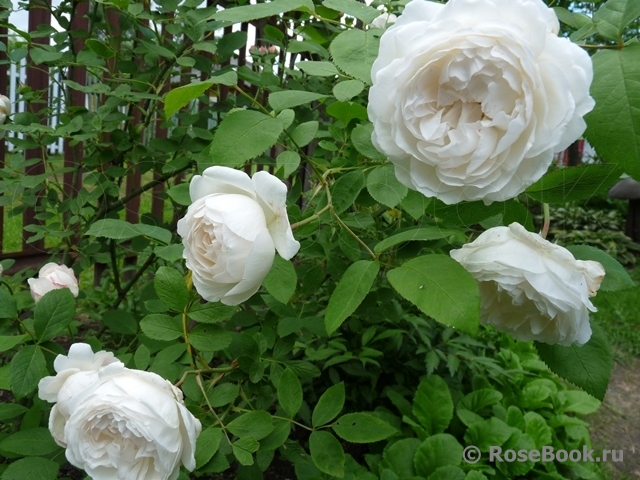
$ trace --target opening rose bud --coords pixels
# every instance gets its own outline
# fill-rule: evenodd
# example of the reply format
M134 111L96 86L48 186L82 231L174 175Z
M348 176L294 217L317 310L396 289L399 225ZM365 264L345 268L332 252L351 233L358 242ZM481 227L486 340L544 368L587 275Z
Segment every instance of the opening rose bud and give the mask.
M32 278L27 280L30 287L32 297L37 302L47 293L52 290L63 288L68 288L76 298L79 293L78 282L72 269L65 266L54 263L46 263L40 270L37 278Z
M219 301L228 305L236 305L250 298L258 289L272 266L276 251L284 260L289 260L298 252L300 245L293 236L286 210L286 185L276 177L264 171L257 172L251 178L243 172L226 167L213 166L193 178L190 185L191 204L185 216L178 222L177 230L183 241L186 265L192 272L193 284L200 295L207 301Z
M474 241L450 252L451 257L460 263L478 281L481 298L481 323L493 325L498 330L511 334L514 338L525 341L534 340L551 344L570 345L574 343L583 344L589 340L592 332L589 322L589 313L597 310L588 298L595 296L606 273L599 262L576 260L567 249L543 239L540 235L529 232L520 224L513 223L507 227L494 227L484 232Z
M558 37L559 23L555 13L540 0L451 0L445 4L422 0L410 1L396 23L382 34L378 56L371 71L372 85L369 95L368 114L374 126L373 144L395 164L396 177L408 187L452 205L464 200L483 200L486 204L515 197L544 174L553 160L553 154L566 148L584 132L586 125L582 117L594 107L594 101L588 94L594 71L589 54L566 38Z
M93 480L173 480L178 477L181 463L189 470L195 469L195 441L201 430L201 423L184 406L182 392L160 376L150 372L128 369L110 353L103 351L94 354L88 344L79 343L71 345L68 356L58 355L53 364L58 375L43 378L38 385L40 399L56 403L50 413L49 428L55 441L66 449L66 456L70 463L85 470Z

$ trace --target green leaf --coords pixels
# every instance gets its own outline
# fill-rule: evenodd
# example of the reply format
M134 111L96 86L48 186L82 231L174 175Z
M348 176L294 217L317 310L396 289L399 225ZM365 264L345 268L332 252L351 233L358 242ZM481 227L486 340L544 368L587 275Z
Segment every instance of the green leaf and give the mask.
M45 458L37 457L26 457L10 463L2 474L2 480L56 480L58 476L59 465L53 461Z
M576 30L591 24L592 22L591 18L581 13L577 12L572 12L562 7L552 7L556 15L561 22Z
M600 6L593 16L598 33L604 37L611 40L619 40L624 32L626 27L640 16L640 3L636 0L608 0Z
M502 400L503 396L500 392L491 388L480 388L464 396L457 404L457 409L465 409L479 414L483 408L499 403Z
M188 313L188 317L200 323L216 324L228 320L234 315L237 310L237 307L223 305L219 303L207 303L203 305L199 304L194 305Z
M176 203L184 206L188 206L192 203L191 200L189 190L189 183L184 182L180 184L170 188L166 191L167 195Z
M468 472L465 478L465 480L488 480L486 476L482 473L480 471L474 470L469 472Z
M395 171L393 165L388 164L374 169L369 174L367 178L367 188L371 196L377 201L391 208L395 208L407 194L408 189L398 181L395 175Z
M429 437L425 439L418 449L414 458L414 464L415 470L418 475L426 478L438 468L446 465L458 466L461 462L462 458L463 448L453 435L441 433Z
M108 45L101 41L94 38L89 38L85 40L85 45L91 49L95 54L103 58L109 59L115 56L115 51Z
M239 393L239 385L232 383L222 383L224 384L217 385L209 397L210 402L212 407L219 407L227 405L233 401L238 397Z
M332 91L337 100L342 101L347 101L358 95L363 91L365 86L364 83L358 80L346 80L336 84L333 88Z
M201 432L197 439L196 444L195 461L196 459L196 468L199 469L209 461L218 450L222 436L222 429L218 428L208 428Z
M535 443L536 449L541 449L542 447L551 445L553 438L553 431L542 416L536 412L530 411L524 417L526 426L525 431Z
M189 295L183 274L172 268L163 266L157 270L154 280L154 286L156 293L161 301L171 310L177 312L182 312L187 305Z
M321 3L326 7L354 17L362 21L363 23L368 24L380 15L380 11L372 7L354 0L325 0Z
M84 235L89 235L97 237L103 237L118 240L127 240L139 236L146 236L155 240L168 244L171 242L172 235L170 231L160 227L143 224L132 224L123 220L113 219L101 219L93 223Z
M411 229L391 236L378 243L374 248L374 253L379 253L401 243L412 241L421 241L438 240L452 236L460 233L459 231L441 228L436 226L429 226L427 227L420 227Z
M447 465L438 468L429 476L427 480L465 480L465 475L464 471L460 468L455 466Z
M293 130L291 134L291 138L297 147L303 147L309 144L315 137L317 133L319 126L319 121L309 121L299 125Z
M582 415L588 415L595 412L600 406L601 402L584 392L577 390L567 390L565 391L558 392L557 397L562 404L562 412L573 412Z
M309 438L309 447L312 460L316 467L321 471L332 476L342 478L344 475L345 453L340 443L330 432L321 430L312 432Z
M491 446L501 446L509 439L512 434L516 430L509 426L501 420L495 417L489 419L476 422L469 426L464 438L467 445L474 445L484 452L488 452Z
M193 82L187 85L181 86L171 90L166 95L164 101L165 118L170 118L177 112L191 102L199 97L215 84L220 84L228 86L237 85L237 73L234 71L228 71L223 74L211 78L205 81Z
M426 433L430 435L444 432L453 417L453 401L447 383L440 377L436 375L432 375L422 380L416 392L413 403L413 414L425 428Z
M326 390L319 399L313 411L312 418L312 426L315 428L327 424L337 416L343 408L345 400L345 390L344 383L340 382Z
M357 151L364 156L375 161L383 162L387 160L387 157L376 149L373 144L371 138L373 130L373 124L369 123L364 124L360 124L355 127L351 133L351 139Z
M300 164L301 159L300 155L296 152L287 150L279 154L276 159L276 163L277 169L283 169L283 176L284 178L288 177L295 172L298 168Z
M331 77L339 75L339 71L336 68L333 63L326 61L303 61L296 63L296 66L305 73L312 76Z
M119 333L127 335L135 335L138 331L138 323L135 317L127 311L121 310L114 310L110 311L106 311L102 316L102 323L107 326L111 333Z
M316 100L327 98L327 95L319 94L314 92L310 92L302 90L289 90L287 91L283 91L271 93L268 98L269 105L277 112L290 108L309 103Z
M617 166L592 164L563 168L546 174L538 181L526 189L526 193L533 198L541 202L563 204L570 201L585 200L598 196L604 193L618 181L621 172Z
M22 415L28 411L28 409L22 405L11 403L0 403L0 421L4 421L9 420Z
M398 477L403 478L413 477L415 473L413 465L413 459L417 450L422 442L416 438L404 438L387 447L384 451L381 466L390 469L396 473Z
M263 281L263 284L268 292L277 300L282 303L287 304L295 291L297 283L297 276L292 262L283 259L278 255L276 255L270 271Z
M332 42L329 48L333 58L334 63L344 72L349 75L368 84L371 84L371 78L370 74L373 63L378 55L380 32L373 30L364 31L359 29L351 29L343 32L336 37Z
M163 341L171 341L179 338L183 336L182 322L178 317L174 317L163 314L150 314L143 318L140 323L140 327L143 333L151 339Z
M365 185L365 177L362 170L354 170L339 177L331 188L331 193L333 205L333 208L336 214L342 213L351 207Z
M445 255L428 255L413 259L387 273L387 278L395 290L425 313L441 323L466 333L474 335L479 328L480 298L477 284L471 275L456 261Z
M269 435L274 428L272 424L272 418L266 411L256 410L241 415L227 425L227 430L236 436L241 438L246 437L252 437L257 440L259 440Z
M284 128L282 122L278 119L253 110L236 110L227 115L217 128L210 149L210 154L214 164L232 167L240 166L246 161L260 155L276 143Z
M249 5L226 9L218 12L213 15L213 19L225 22L238 23L249 22L257 19L275 16L293 10L303 8L309 11L314 12L314 7L313 2L309 0L274 0L270 2L253 5Z
M578 260L591 260L599 262L604 268L606 273L605 277L600 287L601 291L615 291L628 289L634 287L635 283L621 264L615 259L603 251L591 246L583 245L572 245L566 247L574 256Z
M300 409L302 405L303 394L301 385L299 380L295 373L290 368L286 368L277 386L277 391L278 401L287 415L292 419Z
M260 441L260 446L261 450L274 450L283 445L289 436L291 429L291 422L287 420L273 418L274 430L266 437Z
M0 352L5 352L10 350L24 341L27 335L16 335L14 336L0 336Z
M150 363L150 352L149 348L142 344L136 349L134 356L134 361L136 369L141 370L146 370Z
M253 437L246 437L242 438L231 444L232 450L234 455L241 465L253 465L254 461L252 454L258 450L260 445Z
M356 443L370 443L379 441L387 438L398 431L386 422L375 416L369 413L350 413L342 416L331 426L338 436L349 442Z
M613 359L608 340L604 332L600 326L591 319L591 325L593 333L591 339L584 346L569 346L551 345L535 342L540 357L549 367L555 373L602 401L606 392L613 366Z
M378 273L380 266L377 261L371 261L361 260L350 265L341 278L331 296L325 314L325 327L329 335L336 331L340 326L357 308L369 292Z
M197 349L204 352L213 352L223 350L229 346L233 339L232 333L218 326L213 325L199 324L189 332L189 342Z
M29 394L35 390L38 384L39 380L47 374L45 357L40 348L34 345L26 345L11 359L10 381L11 389L16 396L23 397Z
M172 244L174 245L158 246L153 249L155 255L162 259L172 263L180 260L183 258L184 246L181 244Z
M14 318L18 316L17 305L15 299L7 292L0 287L0 318Z
M0 444L0 451L24 456L33 455L44 456L60 450L60 447L56 444L47 428L41 427L24 430L16 432L5 438Z
M34 64L37 65L47 62L54 62L61 59L64 53L53 51L47 50L43 48L34 47L29 50L29 54Z
M620 165L627 174L640 180L640 43L635 42L621 49L600 50L592 58L594 69L594 79L590 92L596 103L594 110L585 117L588 126L585 136L603 158L609 163Z

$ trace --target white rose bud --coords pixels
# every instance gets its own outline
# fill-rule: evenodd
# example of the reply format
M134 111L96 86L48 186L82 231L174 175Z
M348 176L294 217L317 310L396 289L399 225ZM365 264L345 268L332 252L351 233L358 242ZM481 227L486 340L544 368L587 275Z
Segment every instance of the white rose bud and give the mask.
M49 428L55 441L66 449L66 456L70 463L85 470L93 480L174 480L178 477L181 463L190 471L195 468L194 456L196 439L201 431L201 423L184 406L181 391L155 373L128 369L110 353L102 351L94 354L88 344L78 343L70 347L68 356L58 355L54 362L57 375L44 378L39 383L39 398L56 403L50 413Z
M513 223L507 227L494 227L484 232L474 241L450 252L451 257L460 263L478 282L481 299L481 323L493 325L498 330L511 334L514 338L525 341L534 340L550 344L570 345L574 343L583 344L589 340L592 332L589 322L589 312L597 311L589 299L595 295L605 275L605 270L599 262L576 260L567 249L543 239L540 235L529 232L518 223Z
M68 288L75 298L79 293L78 282L72 269L65 266L54 263L47 263L40 269L38 278L32 278L27 280L30 287L32 297L37 302L47 293L52 290L63 288Z
M582 117L594 107L594 101L588 94L594 71L589 54L566 38L558 36L559 24L555 13L540 0L451 0L445 4L422 0L412 0L394 25L383 33L377 58L373 65L368 114L374 126L373 144L394 163L396 175L401 183L430 197L436 197L448 204L482 199L486 204L515 197L542 176L551 164L554 153L565 149L584 132L586 125Z
M398 17L396 15L389 13L383 13L372 21L370 24L370 28L385 28L390 25L396 22Z
M250 298L258 289L272 266L276 250L283 259L288 260L298 252L300 245L293 236L286 210L286 185L276 177L264 171L257 172L251 178L243 172L226 167L214 166L205 170L202 176L195 175L190 184L191 203L185 216L177 223L177 230L183 241L186 265L192 272L192 280L197 291L204 299L212 302L219 301L228 305L236 305Z
M7 117L11 112L11 104L9 98L4 95L0 95L0 125L4 123ZM2 139L6 132L4 131L0 131L0 139Z

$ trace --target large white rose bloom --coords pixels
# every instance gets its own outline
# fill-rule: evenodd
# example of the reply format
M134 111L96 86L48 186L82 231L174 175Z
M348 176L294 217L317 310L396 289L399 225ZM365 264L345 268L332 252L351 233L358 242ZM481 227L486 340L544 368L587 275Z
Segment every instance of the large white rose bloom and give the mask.
M79 291L78 282L72 269L68 267L51 262L44 265L40 270L37 278L31 278L27 280L33 299L37 302L47 293L52 290L66 288L70 290L74 297L78 297Z
M286 210L287 187L281 180L265 171L256 172L251 178L243 172L225 167L216 166L205 169L202 176L195 175L190 184L190 194L192 202L185 216L177 223L177 230L183 241L186 265L192 272L193 284L200 295L206 300L231 305L237 305L251 297L258 289L272 266L276 250L281 257L288 261L298 252L300 245L293 236Z
M382 36L379 53L371 72L373 85L369 94L368 114L374 126L373 143L394 162L397 178L408 187L451 204L466 200L483 200L486 204L515 197L543 175L552 161L554 153L565 149L584 132L586 125L582 117L594 107L594 101L588 94L594 71L588 54L565 38L558 38L559 24L555 13L540 0L451 0L445 5L423 0L412 0L399 18Z
M481 321L524 341L534 340L551 344L570 345L574 343L583 344L589 340L592 332L589 322L589 312L597 311L589 299L595 295L605 275L602 265L598 262L576 260L567 249L543 239L540 235L529 232L519 224L513 223L507 227L494 227L484 232L474 241L450 252L451 257L460 263L478 281L481 298Z
M181 463L189 470L196 468L194 456L196 439L201 430L201 423L184 406L182 392L160 376L150 372L128 369L110 353L102 351L94 354L88 344L78 343L70 346L68 356L58 355L53 364L58 375L44 378L39 383L39 398L55 403L50 415L49 428L55 441L66 449L66 456L70 463L85 470L93 480L174 480L178 477Z

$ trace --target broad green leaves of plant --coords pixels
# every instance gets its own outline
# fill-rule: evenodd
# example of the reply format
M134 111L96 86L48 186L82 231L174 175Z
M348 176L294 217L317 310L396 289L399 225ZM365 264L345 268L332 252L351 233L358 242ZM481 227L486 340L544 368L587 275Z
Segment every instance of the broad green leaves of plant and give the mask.
M277 300L286 304L295 292L297 281L296 271L291 262L283 259L278 255L276 255L271 269L265 278L263 283L268 292Z
M608 163L617 164L628 174L640 180L640 43L633 42L623 48L598 51L592 58L594 69L594 79L591 89L591 94L596 103L594 110L585 117L588 126L585 136Z
M415 305L423 312L441 323L469 334L474 334L478 331L480 310L480 299L477 284L468 272L459 264L448 256L436 254L432 255L417 257L405 263L400 267L390 270L387 274L388 280L397 292Z
M315 11L312 0L275 0L270 2L253 5L249 5L226 9L216 13L212 16L216 20L225 22L236 23L247 22L276 15L290 11L303 8L311 12Z
M628 25L640 16L640 3L635 0L608 0L600 6L593 16L598 33L604 37L611 40L620 40L625 29Z
M67 287L61 289L53 290L44 295L36 304L34 311L34 329L39 342L42 342L51 339L65 330L73 319L75 314L75 300L71 292Z
M425 429L428 435L432 435L444 432L453 417L453 401L447 384L442 378L436 375L431 375L423 380L419 385L414 397L413 406L413 413Z
M191 101L196 99L215 84L230 86L237 84L237 74L233 71L228 71L224 73L205 81L195 82L175 88L168 92L164 100L165 106L165 114L166 118L170 118L177 112Z
M365 31L357 29L351 29L343 32L334 39L330 46L330 51L334 62L341 71L367 84L371 84L371 78L370 74L372 65L378 54L380 32L376 32L375 29Z
M116 240L127 240L139 236L145 236L168 245L171 241L172 233L166 229L159 227L140 223L134 224L121 220L115 219L101 219L93 223L84 235L89 235L97 237L103 237Z
M345 390L344 383L341 382L327 389L321 396L316 406L313 411L312 418L312 422L313 428L327 424L337 416L343 408L345 399Z
M585 245L571 245L566 247L574 256L578 260L591 260L599 262L605 269L606 274L599 290L604 291L615 291L624 290L629 288L633 288L635 284L623 266L616 260L606 253L599 249Z

